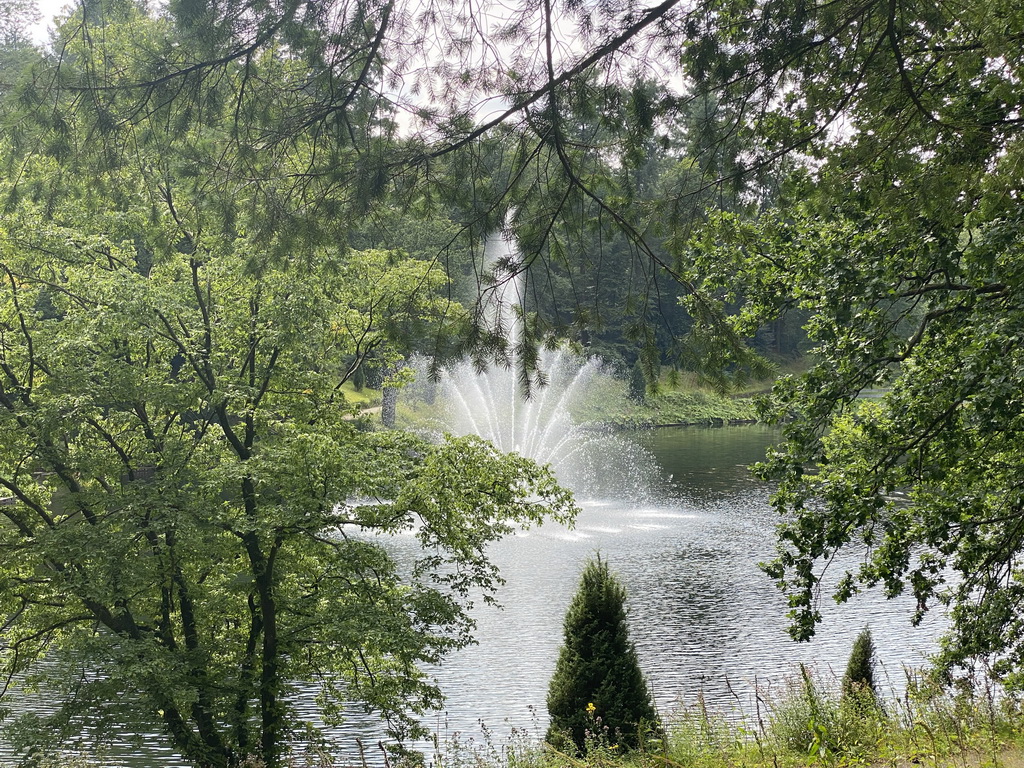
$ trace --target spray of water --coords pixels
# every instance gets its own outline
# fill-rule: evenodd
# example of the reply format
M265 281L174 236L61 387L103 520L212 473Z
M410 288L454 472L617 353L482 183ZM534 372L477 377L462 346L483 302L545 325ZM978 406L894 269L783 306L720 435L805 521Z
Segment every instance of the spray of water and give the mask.
M469 360L443 370L438 387L442 415L442 430L458 435L474 434L487 439L504 452L515 452L553 468L557 477L581 499L644 499L657 484L658 471L652 457L629 440L600 424L580 423L573 412L592 395L598 379L612 375L598 358L579 357L566 349L542 351L538 364L545 380L544 385L532 387L528 397L522 390L514 358L508 367L493 365L481 373ZM491 290L484 308L486 321L495 327L506 329L511 350L519 343L520 328L516 308L523 293L523 274L513 275ZM510 240L495 235L486 243L485 258L489 264L507 264L515 272L516 253Z

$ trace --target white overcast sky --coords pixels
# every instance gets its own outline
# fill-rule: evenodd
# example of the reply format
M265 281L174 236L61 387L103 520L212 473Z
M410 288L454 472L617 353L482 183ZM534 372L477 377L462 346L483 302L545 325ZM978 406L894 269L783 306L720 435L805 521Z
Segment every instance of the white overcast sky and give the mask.
M32 29L32 34L34 39L39 42L46 42L48 39L48 30L52 25L52 19L67 6L73 4L74 0L36 0L37 7L41 14L41 20Z

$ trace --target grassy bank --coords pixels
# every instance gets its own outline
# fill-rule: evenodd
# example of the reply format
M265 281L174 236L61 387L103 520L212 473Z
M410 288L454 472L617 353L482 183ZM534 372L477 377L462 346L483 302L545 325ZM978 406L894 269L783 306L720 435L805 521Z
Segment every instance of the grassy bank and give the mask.
M732 423L748 423L757 420L751 398L730 397L699 389L662 391L654 395L647 395L642 402L629 402L614 411L605 421L620 427L631 428L672 425L722 425Z
M289 768L583 768L798 768L814 766L829 768L1024 768L1024 711L1021 700L984 687L954 694L934 686L922 676L909 675L905 692L885 699L880 707L865 701L843 700L833 679L827 686L809 676L799 675L777 695L762 691L757 698L755 715L741 719L709 712L700 701L667 717L667 735L664 741L651 742L645 751L624 754L601 740L599 723L595 723L595 736L585 756L559 753L539 741L540 728L530 732L514 730L509 736L492 735L485 730L481 741L458 739L441 741L418 761L384 760L378 746L367 744L363 759L333 757L328 749L314 749L291 757ZM110 763L95 754L40 757L32 763L39 768L96 768ZM262 768L261 762L243 762L243 768Z
M927 768L1024 768L1024 712L1019 699L999 694L990 689L953 694L930 685L923 677L910 676L905 694L876 705L864 699L846 700L808 676L800 676L779 696L759 695L757 712L752 718L736 719L710 713L700 702L676 713L669 719L666 740L652 743L647 750L623 755L596 736L586 756L562 754L521 734L503 745L448 745L430 757L434 768L798 768L802 766L904 768L921 765Z
M341 389L347 402L355 405L361 408L366 408L375 406L379 406L381 399L381 391L367 387L357 390L351 382L346 382Z
M625 428L638 428L662 425L720 425L730 423L744 423L754 421L756 417L751 396L725 396L701 386L695 377L664 377L654 393L648 393L640 400L630 397L627 381L610 376L602 376L591 382L584 397L579 398L572 408L573 418L580 423L603 423Z
M777 701L768 700L755 723L736 724L708 715L700 706L682 713L675 724L664 755L675 764L713 768L744 766L771 768L810 765L839 766L969 766L1022 765L1024 720L1018 700L995 697L991 692L954 695L930 687L920 677L910 680L907 695L877 705L864 699L850 701L823 691L811 678L804 678Z

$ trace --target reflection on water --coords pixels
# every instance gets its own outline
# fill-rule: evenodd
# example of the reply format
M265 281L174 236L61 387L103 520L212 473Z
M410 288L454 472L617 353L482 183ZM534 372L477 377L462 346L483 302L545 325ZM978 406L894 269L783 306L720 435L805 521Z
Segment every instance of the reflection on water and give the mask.
M670 428L654 429L636 435L636 440L656 457L669 479L665 494L667 498L690 503L735 496L761 489L760 485L747 469L751 464L763 459L765 450L778 440L777 430L759 426L742 426L723 428Z
M541 735L546 725L545 694L561 640L562 620L586 558L600 551L627 587L631 634L660 709L666 714L681 704L694 703L700 691L711 710L753 713L755 684L777 688L802 662L841 673L855 635L870 624L885 675L898 685L903 665L920 665L932 650L943 619L929 614L923 627L910 628L911 601L886 601L876 594L863 595L844 607L823 599L824 623L812 642L798 645L787 636L784 600L756 564L772 556L774 516L767 504L768 490L751 477L745 467L760 458L776 434L760 427L733 428L652 430L635 438L658 457L665 476L658 493L634 500L582 499L583 512L572 531L551 524L498 542L491 551L507 582L498 595L504 609L482 608L476 611L478 644L458 653L434 671L448 696L448 709L428 721L442 741L453 736L482 738L481 722L500 740L514 728ZM335 734L355 752L355 738L374 745L380 734L373 720L356 715ZM143 758L110 760L108 765L176 766L174 759L151 752ZM415 538L398 536L389 543L399 557L414 557ZM312 694L299 694L300 709L312 720Z
M774 514L767 504L768 490L746 470L776 438L772 431L758 427L655 430L636 437L659 458L667 477L659 503L587 502L573 532L551 526L498 543L492 552L508 582L499 597L505 609L479 611L478 644L447 661L436 673L450 698L445 721L450 732L480 735L479 720L499 735L517 727L542 731L546 723L545 694L561 640L561 622L585 559L600 551L627 587L631 634L660 709L666 714L681 705L694 704L700 691L710 708L728 714L754 713L754 686L779 688L802 662L841 675L855 635L867 624L872 630L884 673L898 689L904 665L920 666L932 650L943 619L932 614L920 628L909 627L912 601L886 601L873 593L856 598L852 604L836 607L826 595L821 606L826 619L811 643L794 643L786 633L785 600L756 564L773 556Z

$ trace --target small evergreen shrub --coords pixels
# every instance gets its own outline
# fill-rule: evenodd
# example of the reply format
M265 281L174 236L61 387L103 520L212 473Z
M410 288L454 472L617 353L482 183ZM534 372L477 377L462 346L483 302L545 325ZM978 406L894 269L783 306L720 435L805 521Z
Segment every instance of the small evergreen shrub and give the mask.
M874 676L875 648L869 628L865 628L855 639L842 682L841 703L846 706L854 706L858 708L878 706L878 696Z
M564 623L565 638L550 685L547 700L551 723L547 736L549 743L561 750L575 750L584 755L590 746L638 748L651 736L661 736L658 717L633 646L629 640L625 608L625 590L611 573L607 563L598 557L585 565L579 587L568 609Z

